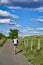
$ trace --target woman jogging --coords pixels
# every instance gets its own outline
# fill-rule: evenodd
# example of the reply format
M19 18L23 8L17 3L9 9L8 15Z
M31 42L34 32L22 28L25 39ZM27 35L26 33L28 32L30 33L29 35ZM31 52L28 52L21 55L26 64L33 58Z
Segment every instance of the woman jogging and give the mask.
M14 50L15 55L16 54L18 43L17 37L15 35L14 38L14 45L13 43Z

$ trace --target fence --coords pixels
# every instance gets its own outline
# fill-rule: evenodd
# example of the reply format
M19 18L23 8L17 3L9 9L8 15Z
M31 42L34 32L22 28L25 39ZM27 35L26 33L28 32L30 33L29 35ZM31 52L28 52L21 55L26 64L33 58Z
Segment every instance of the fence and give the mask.
M29 39L31 40L27 39L22 39L25 41L23 42L26 49L27 47L31 49L31 50L36 49L40 50L42 46L42 50L43 48L43 39L41 39L37 38L39 39Z

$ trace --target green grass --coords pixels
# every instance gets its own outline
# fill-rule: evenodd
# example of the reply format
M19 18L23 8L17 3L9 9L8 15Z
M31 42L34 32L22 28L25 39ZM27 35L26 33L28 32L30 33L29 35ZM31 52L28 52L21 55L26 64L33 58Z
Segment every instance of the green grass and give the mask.
M41 45L41 49L39 50L37 50L38 41L38 37L36 40L36 36L33 40L33 47L31 51L31 38L29 36L28 38L26 37L27 38L22 39L24 38L19 38L19 44L18 48L21 50L23 50L23 53L28 60L29 61L34 65L43 65L43 39L40 38L41 42L40 40ZM25 47L22 41L25 40L23 39L28 40L28 46Z
M4 44L6 40L6 38L4 38L0 40L0 46L1 48Z

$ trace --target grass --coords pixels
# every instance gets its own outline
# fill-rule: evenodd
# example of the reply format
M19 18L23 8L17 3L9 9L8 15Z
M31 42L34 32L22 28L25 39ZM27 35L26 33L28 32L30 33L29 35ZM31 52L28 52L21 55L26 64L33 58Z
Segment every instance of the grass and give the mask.
M6 38L4 38L0 40L0 46L1 48L4 44L6 40Z
M23 50L23 53L28 60L29 61L34 65L43 65L43 39L40 38L41 48L40 50L37 50L38 41L38 37L36 40L36 36L33 40L33 46L31 51L31 38L29 36L28 38L26 37L27 38L22 39L24 38L19 38L19 44L18 48L21 50ZM28 40L28 43L26 47L25 46L22 41L25 40L23 39Z

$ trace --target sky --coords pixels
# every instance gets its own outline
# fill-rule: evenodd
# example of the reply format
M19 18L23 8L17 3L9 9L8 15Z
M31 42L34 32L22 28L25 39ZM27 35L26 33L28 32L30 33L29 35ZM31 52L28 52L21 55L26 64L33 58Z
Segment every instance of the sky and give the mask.
M10 29L18 29L19 30L19 34L17 35L22 36L28 36L39 35L43 35L43 0L0 0L0 33L2 33L7 36L9 35Z

